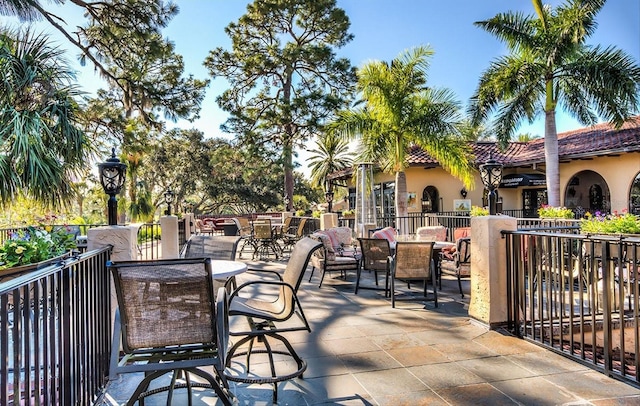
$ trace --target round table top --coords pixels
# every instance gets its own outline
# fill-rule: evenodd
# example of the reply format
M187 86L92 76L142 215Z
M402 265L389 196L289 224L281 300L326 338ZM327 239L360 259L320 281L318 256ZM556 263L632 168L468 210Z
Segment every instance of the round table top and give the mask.
M212 272L215 279L225 279L235 275L241 274L247 270L247 265L243 262L237 261L223 260L211 259L212 268Z

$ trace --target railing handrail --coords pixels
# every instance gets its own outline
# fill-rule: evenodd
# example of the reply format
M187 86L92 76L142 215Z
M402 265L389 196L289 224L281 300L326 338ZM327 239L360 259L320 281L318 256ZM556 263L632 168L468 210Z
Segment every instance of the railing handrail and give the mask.
M104 388L108 374L111 339L111 308L110 279L106 264L109 258L111 246L90 251L39 269L33 270L0 282L0 343L0 358L6 360L0 369L0 404L39 404L92 405Z

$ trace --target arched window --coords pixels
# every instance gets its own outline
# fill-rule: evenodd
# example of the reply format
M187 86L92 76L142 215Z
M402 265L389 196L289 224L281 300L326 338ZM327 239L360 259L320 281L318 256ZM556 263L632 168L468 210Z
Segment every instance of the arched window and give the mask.
M635 178L633 182L630 190L629 199L629 212L636 215L640 215L640 173L638 173Z
M428 186L423 190L422 201L422 213L434 213L439 211L439 193L436 187L432 186Z

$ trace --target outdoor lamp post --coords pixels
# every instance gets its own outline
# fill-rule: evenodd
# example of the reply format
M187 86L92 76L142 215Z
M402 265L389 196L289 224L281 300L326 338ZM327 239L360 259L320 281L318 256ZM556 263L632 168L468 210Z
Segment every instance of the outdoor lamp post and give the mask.
M126 164L122 163L115 155L115 148L112 148L112 156L106 160L106 162L98 164L100 181L105 193L110 196L108 202L108 225L117 225L117 202L116 195L119 194L124 184L126 175Z
M325 195L325 199L328 205L328 210L327 210L330 214L332 211L332 204L334 195L331 183L328 179L325 184L325 191L326 189Z
M169 216L171 215L171 205L173 202L175 196L171 189L169 188L164 194L164 198L167 205L166 215Z
M499 187L502 177L503 165L497 162L490 155L489 161L482 165L480 165L480 174L483 185L488 191L489 215L496 215L496 194L495 190Z
M332 212L332 204L334 195L333 191L327 191L325 194L325 198L328 205L328 212Z

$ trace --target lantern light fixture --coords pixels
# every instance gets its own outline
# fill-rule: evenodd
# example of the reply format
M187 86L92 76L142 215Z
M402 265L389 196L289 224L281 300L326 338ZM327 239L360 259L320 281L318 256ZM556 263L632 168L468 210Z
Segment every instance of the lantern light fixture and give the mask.
M500 185L502 178L503 165L493 159L491 154L489 160L484 164L479 167L481 179L484 186L488 191L489 215L496 215L496 206L497 194L495 191Z
M171 214L171 206L174 200L175 195L174 192L173 193L169 187L164 194L165 204L166 202L167 206L166 215L170 216Z
M120 193L125 182L127 166L116 157L115 148L112 148L112 155L105 162L98 164L99 174L99 178L104 191L109 196L108 205L108 225L117 225L117 201L116 196Z

